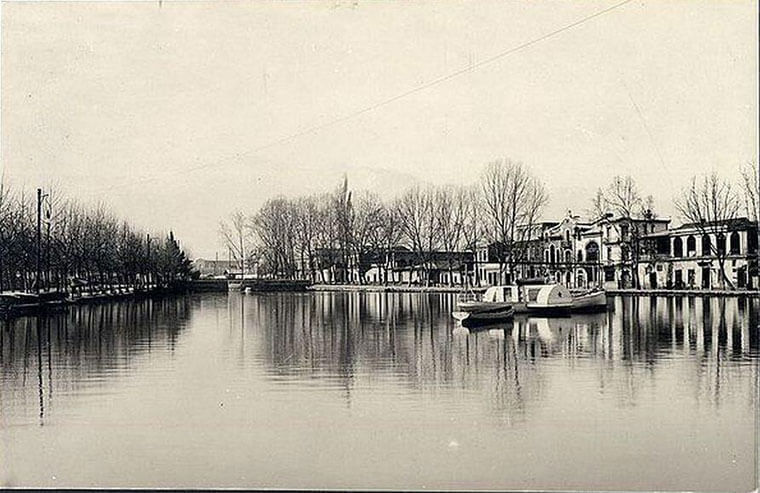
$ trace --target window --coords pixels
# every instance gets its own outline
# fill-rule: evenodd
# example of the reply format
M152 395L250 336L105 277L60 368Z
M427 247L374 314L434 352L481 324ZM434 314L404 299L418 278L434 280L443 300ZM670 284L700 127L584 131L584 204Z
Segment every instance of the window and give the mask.
M585 248L586 252L586 262L597 262L599 259L599 245L594 241L592 241L587 244Z
M670 255L670 238L666 237L658 237L656 241L656 250L657 254L666 255Z
M577 253L577 260L578 262L582 262L583 260L583 254L582 250L578 250Z
M673 247L675 257L683 257L683 245L682 240L679 236L674 239L674 249Z
M686 245L687 253L688 256L695 256L696 254L696 240L693 235L692 237L691 235L687 237Z
M733 255L737 255L741 253L740 241L740 237L738 232L733 232L730 236L730 248L729 252Z
M528 301L531 302L535 302L537 299L538 294L540 290L541 289L535 288L531 289L528 289L527 296L528 294Z
M712 254L711 249L711 240L709 234L704 234L701 240L702 256L709 256Z
M566 250L565 255L565 262L567 263L571 263L572 261L572 254L570 250Z
M726 251L726 243L727 239L724 233L718 233L716 236L716 248L719 254L724 254Z

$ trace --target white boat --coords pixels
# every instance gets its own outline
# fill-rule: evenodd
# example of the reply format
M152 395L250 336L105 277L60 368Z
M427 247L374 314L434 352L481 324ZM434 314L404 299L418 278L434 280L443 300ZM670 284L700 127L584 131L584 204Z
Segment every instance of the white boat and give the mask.
M585 311L606 310L607 306L606 292L603 290L593 290L577 293L573 293L572 311Z
M569 290L564 286L560 284L546 284L544 285L530 285L524 286L525 290L526 307L528 312L567 312L571 310L573 305L573 297Z
M484 294L481 300L474 300L470 299L457 301L457 310L451 314L458 320L493 320L511 317L514 313L555 312L567 312L573 308L573 298L570 292L561 284L531 284L527 284L495 286L489 287Z

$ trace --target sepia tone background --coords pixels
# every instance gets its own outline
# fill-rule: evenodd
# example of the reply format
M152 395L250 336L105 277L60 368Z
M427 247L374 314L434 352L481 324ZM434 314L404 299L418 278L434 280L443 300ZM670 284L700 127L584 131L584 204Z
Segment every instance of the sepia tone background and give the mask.
M757 154L757 3L742 1L629 2L594 19L484 65L473 65L561 28L615 3L583 2L374 2L4 2L2 6L2 147L0 163L5 179L28 188L54 183L86 201L105 201L114 211L147 228L172 228L194 255L210 257L222 249L215 233L218 220L234 209L252 210L273 194L295 195L333 188L345 172L354 189L371 189L388 197L411 182L454 183L475 181L484 163L504 156L524 162L545 182L550 194L547 217L586 210L595 190L616 174L633 174L644 193L654 195L660 214L674 215L671 198L692 174L718 169L730 177ZM391 98L468 67L459 75L388 103Z

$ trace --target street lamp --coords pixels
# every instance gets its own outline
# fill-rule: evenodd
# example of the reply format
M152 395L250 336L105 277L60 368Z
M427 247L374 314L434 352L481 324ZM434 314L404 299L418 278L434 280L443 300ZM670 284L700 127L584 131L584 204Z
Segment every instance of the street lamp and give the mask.
M50 215L50 209L51 205L49 200L50 194L42 192L42 189L38 188L37 191L37 217L36 240L36 268L35 291L39 298L41 278L41 233L42 211L42 205L43 201L47 200L48 209L46 214L48 223L49 225Z

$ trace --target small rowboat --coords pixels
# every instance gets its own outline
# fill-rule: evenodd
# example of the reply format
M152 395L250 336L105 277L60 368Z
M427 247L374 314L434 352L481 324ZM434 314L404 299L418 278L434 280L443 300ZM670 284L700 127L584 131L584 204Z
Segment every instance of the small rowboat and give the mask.
M471 301L469 302L462 302L457 305L458 310L452 313L453 318L461 322L473 322L503 320L512 318L515 312L510 303L484 302Z
M607 306L606 292L602 290L598 290L594 291L589 291L578 293L574 293L573 297L572 306L572 311L585 311L606 310Z

